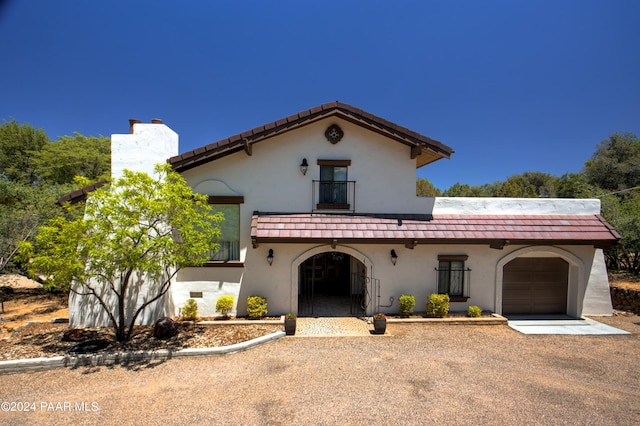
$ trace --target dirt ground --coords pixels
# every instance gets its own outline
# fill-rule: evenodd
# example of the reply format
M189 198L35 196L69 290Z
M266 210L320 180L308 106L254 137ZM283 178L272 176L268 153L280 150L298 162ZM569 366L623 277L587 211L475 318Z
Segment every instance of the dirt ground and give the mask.
M624 287L640 290L640 276L633 275L626 272L621 272L615 271L609 273L609 280L611 286Z
M60 342L62 333L68 326L64 324L51 324L52 318L68 318L68 294L46 292L39 283L18 275L0 275L0 286L12 287L13 293L4 304L4 313L0 313L0 359L14 359L61 355L73 349L74 342ZM246 340L275 331L277 325L265 327L248 326L226 327L223 332L201 327L181 328L180 336L169 341L159 342L152 337L152 329L139 327L132 342L132 347L119 349L149 349L191 347L222 346ZM640 277L624 273L612 272L610 276L611 285L640 289ZM113 337L108 328L94 331L93 338L113 342ZM102 350L118 350L110 344ZM36 323L27 326L29 322Z
M3 303L4 311L0 310L0 339L7 337L15 330L32 321L50 321L55 318L68 318L68 293L53 293L44 290L41 284L22 276L5 274L0 276L0 287L9 287L13 289L13 294L9 295L8 300Z

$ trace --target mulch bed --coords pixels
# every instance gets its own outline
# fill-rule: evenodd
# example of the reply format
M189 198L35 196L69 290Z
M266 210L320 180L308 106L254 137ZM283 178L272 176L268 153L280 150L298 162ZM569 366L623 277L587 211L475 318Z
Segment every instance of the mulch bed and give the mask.
M0 340L0 360L10 360L68 355L75 355L85 353L97 353L167 349L178 350L186 348L200 348L226 346L246 341L278 331L282 331L282 325L278 324L227 325L223 327L188 323L178 323L178 334L172 338L165 340L156 339L153 335L153 327L147 326L136 326L133 337L128 342L116 342L112 328L103 328L83 329L73 341L63 341L63 334L69 329L67 324L36 323L25 326L13 332L9 339Z

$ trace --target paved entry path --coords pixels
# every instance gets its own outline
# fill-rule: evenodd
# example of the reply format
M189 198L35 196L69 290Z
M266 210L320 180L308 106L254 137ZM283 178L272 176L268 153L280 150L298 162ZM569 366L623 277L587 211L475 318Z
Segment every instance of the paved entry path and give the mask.
M298 317L296 327L296 336L312 336L316 337L321 336L367 336L371 335L372 325L367 323L367 318L345 317Z

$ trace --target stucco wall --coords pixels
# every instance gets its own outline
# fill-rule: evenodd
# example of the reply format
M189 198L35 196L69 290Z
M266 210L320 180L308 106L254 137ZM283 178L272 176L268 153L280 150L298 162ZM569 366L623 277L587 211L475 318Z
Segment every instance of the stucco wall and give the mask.
M486 246L440 245L419 245L412 249L408 249L401 245L338 245L333 249L327 245L287 244L272 244L248 249L248 255L242 275L237 271L233 273L234 278L227 281L221 278L236 268L195 268L180 272L175 288L180 289L182 296L174 292L174 299L179 300L189 291L204 291L204 300L198 300L201 315L215 315L215 300L222 294L232 294L237 302L235 314L244 315L246 311L246 297L257 293L268 298L269 310L272 315L292 311L297 313L298 265L312 255L321 252L340 252L353 256L366 265L368 275L380 280L380 302L382 311L392 313L398 310L398 298L402 293L416 296L416 310L424 311L428 295L437 291L437 278L435 269L438 265L438 255L468 255L465 266L469 268L469 299L465 302L451 303L451 311L464 311L471 305L477 305L486 310L501 313L502 267L511 260L518 257L560 257L566 260L570 265L568 314L576 316L587 315L611 315L610 299L601 295L602 286L607 286L606 269L590 267L594 264L603 262L601 253L588 247L574 246L538 246L534 247L510 246L502 250L491 249ZM266 260L269 248L274 249L274 262L270 267ZM391 263L390 252L393 248L399 257L395 266ZM370 307L369 314L377 302L373 300Z
M489 197L485 198L465 197L437 197L434 201L433 214L491 214L496 215L527 214L531 215L542 214L600 214L600 199L560 199L546 198L542 199L530 198L499 198Z
M452 303L452 310L464 310L471 305L478 305L484 309L501 313L501 272L495 267L501 259L527 254L526 247L510 246L498 251L485 246L439 245L419 245L413 250L395 244L338 246L334 249L328 246L285 244L268 244L253 250L250 239L250 224L252 211L295 212L310 212L312 208L312 181L319 179L318 159L351 160L348 179L356 181L355 212L366 213L500 214L597 214L600 210L600 200L463 198L421 198L415 196L415 160L411 160L409 148L345 121L337 119L316 123L253 145L253 156L240 152L184 172L187 181L199 191L212 195L243 195L245 200L241 207L241 259L244 263L243 274L235 284L219 285L223 270L211 268L200 271L198 280L191 280L191 272L179 275L182 296L190 289L209 288L210 300L202 301L202 313L208 315L216 314L210 307L218 296L232 293L237 299L236 312L241 315L245 312L247 295L258 294L268 297L271 314L297 310L297 267L307 253L323 251L340 251L355 256L365 263L368 273L381 282L381 305L392 305L382 310L396 312L398 296L407 292L417 297L417 309L422 309L428 295L436 291L437 279L435 270L438 254L464 254L469 256L466 266L470 268L470 298L465 302ZM600 259L592 247L571 246L558 248L539 248L531 252L539 256L563 256L573 262L571 277L568 313L578 316L585 312L605 315L611 304L602 294L604 282ZM331 123L339 124L345 132L343 140L332 146L324 137L324 130ZM305 157L310 165L306 177L301 174L299 166ZM395 249L399 257L396 267L391 264L390 249ZM269 267L266 258L269 249L275 250L274 263Z
M121 177L124 169L145 172L153 176L155 163L165 163L168 158L178 154L178 135L171 129L165 125L160 123L149 124L145 123L138 123L133 126L133 133L127 134L115 134L111 136L112 168L112 178ZM79 295L71 292L69 302L69 318L71 327L111 326L111 322L103 308L99 305L95 297ZM150 294L157 294L157 287L158 283L150 281L140 276L131 287L128 300L129 309L126 313L126 318L131 318L134 312ZM165 297L149 305L138 317L136 322L140 324L152 324L157 318L167 315L173 315L176 309L173 302L172 294L170 291ZM111 312L117 313L117 301L112 292L106 290L107 286L93 283L97 289L105 289L102 294L106 303L112 306Z
M313 244L263 244L253 249L250 239L251 216L254 211L289 212L312 212L312 180L319 180L318 160L351 160L347 180L356 181L355 213L509 214L597 214L600 210L599 200L511 199L483 198L420 198L415 196L415 160L411 160L409 147L340 119L330 118L254 144L251 157L242 151L184 172L184 177L196 191L210 195L242 195L245 201L240 207L240 267L213 267L189 268L179 271L170 296L162 306L175 316L191 292L202 293L202 298L197 298L200 316L215 316L215 302L220 295L233 295L236 302L232 314L245 315L247 297L256 294L267 297L270 315L297 311L298 265L314 253L337 251L353 256L365 265L368 276L381 281L380 302L383 312L397 312L398 297L405 292L416 297L416 310L424 310L427 296L436 291L438 255L468 255L466 267L470 268L469 299L465 302L452 303L451 309L461 311L474 304L486 310L501 312L502 268L508 261L520 256L543 256L561 257L570 264L568 313L575 316L610 314L610 299L602 293L607 281L602 252L588 246L537 247L507 246L500 251L481 245L419 245L410 250L401 244L364 244L328 246ZM136 124L133 135L112 135L114 170L115 176L125 168L151 172L153 164L177 154L177 134L163 125ZM324 137L325 128L334 123L340 125L346 135L338 144L332 145ZM72 318L82 318L89 308L72 299ZM298 168L304 157L309 163L308 173L304 176ZM266 259L269 248L274 250L274 264L269 265ZM393 265L390 258L391 248L398 254L397 265ZM152 321L156 312L150 312L144 317ZM369 309L370 314L377 301L372 300Z

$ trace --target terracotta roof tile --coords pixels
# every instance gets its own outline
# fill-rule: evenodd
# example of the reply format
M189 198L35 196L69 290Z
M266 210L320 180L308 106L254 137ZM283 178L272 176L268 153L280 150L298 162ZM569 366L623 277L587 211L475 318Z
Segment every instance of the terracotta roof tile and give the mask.
M336 240L340 241L355 240L361 243L371 242L408 243L417 240L419 244L455 242L485 244L502 240L506 243L547 244L553 243L576 244L591 244L599 246L608 246L616 244L620 237L606 221L597 215L532 215L512 216L490 215L444 215L435 217L411 215L341 215L319 214L281 214L257 213L252 219L251 238L280 242L295 242L299 240Z
M419 163L420 166L439 158L450 158L454 151L449 147L440 142L379 117L347 104L336 101L302 111L238 134L204 146L204 152L199 148L168 159L169 164L179 171L183 171L233 153L243 149L242 145L238 143L246 139L251 143L259 142L280 133L285 132L329 116L338 116L387 136L409 146L425 148L436 155L423 163Z

